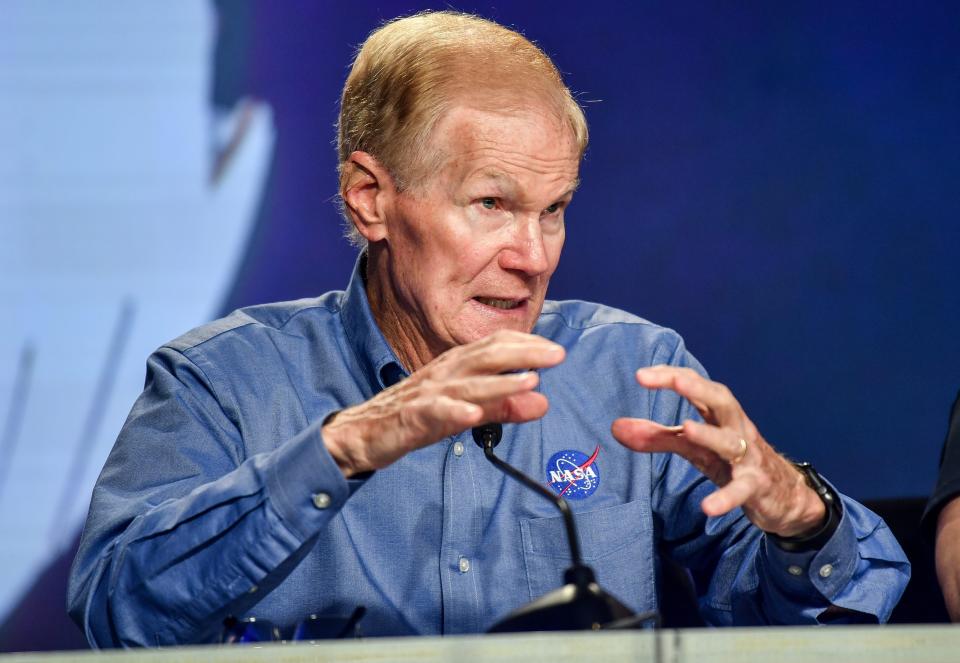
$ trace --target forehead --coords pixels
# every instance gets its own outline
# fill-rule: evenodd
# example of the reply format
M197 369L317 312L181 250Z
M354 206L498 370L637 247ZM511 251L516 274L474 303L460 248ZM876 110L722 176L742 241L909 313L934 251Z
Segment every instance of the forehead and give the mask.
M438 174L450 185L465 184L476 181L486 181L505 186L512 184L552 184L569 187L576 183L579 166L578 147L572 130L553 109L542 103L494 109L487 104L461 102L447 111L434 127L428 147L441 167Z

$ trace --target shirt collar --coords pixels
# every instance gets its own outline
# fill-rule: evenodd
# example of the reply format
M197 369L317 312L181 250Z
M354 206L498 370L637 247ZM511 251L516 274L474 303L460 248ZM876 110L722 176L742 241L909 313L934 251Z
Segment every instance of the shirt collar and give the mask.
M340 313L347 339L354 351L360 365L367 377L374 393L393 385L408 375L383 335L373 316L365 289L366 251L360 253L354 267L347 289L343 298Z

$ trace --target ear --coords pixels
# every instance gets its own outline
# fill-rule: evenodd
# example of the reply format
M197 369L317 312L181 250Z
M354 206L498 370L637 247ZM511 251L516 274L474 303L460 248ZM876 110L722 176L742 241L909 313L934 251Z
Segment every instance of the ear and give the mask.
M340 180L341 195L346 211L357 230L368 242L373 243L383 239L387 236L386 215L385 211L396 191L392 178L387 170L370 154L360 151L354 151L343 165Z

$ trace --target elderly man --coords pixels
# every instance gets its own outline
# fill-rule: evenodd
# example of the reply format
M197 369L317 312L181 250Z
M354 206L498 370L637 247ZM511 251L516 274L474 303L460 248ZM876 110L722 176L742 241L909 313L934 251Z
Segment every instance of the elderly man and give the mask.
M372 33L359 53L343 90L339 128L341 198L362 252L347 289L310 300L247 308L168 343L149 359L146 389L135 405L98 482L70 585L69 608L95 646L152 645L215 640L227 615L250 616L289 626L311 613L344 616L365 605L364 633L382 635L480 632L528 600L557 587L569 562L562 524L549 504L499 473L470 442L470 428L484 422L506 422L500 454L573 502L584 556L607 589L634 610L656 609L661 555L693 570L704 617L714 625L885 620L908 580L909 564L881 519L775 453L724 386L710 381L675 333L628 314L589 303L545 301L548 282L558 263L587 134L584 117L549 58L516 32L476 17L440 12L399 19Z

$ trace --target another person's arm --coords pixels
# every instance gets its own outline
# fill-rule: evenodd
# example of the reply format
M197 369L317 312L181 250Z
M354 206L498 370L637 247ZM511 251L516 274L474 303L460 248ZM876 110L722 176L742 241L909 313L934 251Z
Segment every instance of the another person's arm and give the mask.
M942 508L937 520L935 554L936 558L936 571L950 619L954 622L960 622L960 497L955 497Z
M937 484L929 500L922 519L922 529L927 537L935 537L935 555L937 575L951 622L960 622L960 393L958 393L950 414L947 435L943 445Z

